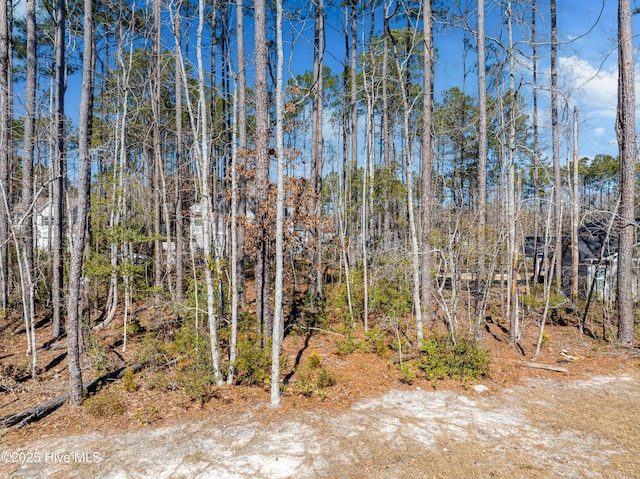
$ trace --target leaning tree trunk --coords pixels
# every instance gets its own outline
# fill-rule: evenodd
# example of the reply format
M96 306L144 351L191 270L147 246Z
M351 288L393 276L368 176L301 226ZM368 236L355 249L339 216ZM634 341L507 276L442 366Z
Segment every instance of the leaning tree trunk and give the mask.
M27 36L27 61L26 84L22 173L21 228L22 287L24 321L28 336L31 329L32 335L30 343L32 347L32 374L35 378L37 359L35 337L35 319L34 288L33 277L34 273L33 252L33 174L35 139L36 78L37 63L36 54L36 0L27 0L26 8Z

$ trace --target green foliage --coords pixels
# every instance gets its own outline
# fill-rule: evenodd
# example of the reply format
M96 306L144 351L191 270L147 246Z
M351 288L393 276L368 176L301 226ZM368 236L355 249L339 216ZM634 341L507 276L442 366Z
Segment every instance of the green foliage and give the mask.
M214 384L214 379L212 373L201 368L192 365L183 369L177 377L178 384L184 393L190 400L202 403L206 402L211 396L211 391L210 387Z
M326 314L335 318L345 325L351 325L352 319L349 312L349 300L347 291L346 282L344 281L338 283L326 285L325 289L326 301ZM363 296L362 285L362 275L358 270L353 270L350 276L350 283L351 299L354 318L360 317L362 313Z
M321 366L322 362L322 360L321 356L317 351L313 351L309 356L306 362L306 367L310 370L316 370Z
M113 364L109 357L108 351L100 342L100 338L89 330L89 334L85 341L86 349L85 357L88 363L93 367L96 377L100 377L113 369Z
M313 382L311 379L305 377L301 377L296 380L295 386L299 393L305 396L311 396L315 389Z
M529 309L544 308L546 303L546 299L545 297L543 285L535 285L531 291L531 293L522 295L522 302L523 306ZM556 309L564 305L566 300L565 296L561 293L558 293L556 288L551 287L549 293L549 309Z
M144 363L152 370L156 370L162 368L167 361L167 355L168 345L158 333L150 332L144 336L136 358L137 362Z
M385 334L383 330L377 326L375 326L365 333L365 339L366 352L373 353L383 358L389 358L391 353L391 352L386 342Z
M415 380L417 376L415 371L409 362L404 362L399 364L399 370L401 374L401 382L408 384L412 384L414 380Z
M121 415L125 412L125 406L118 393L111 391L102 391L84 401L84 405L88 413L93 416L106 417L111 417Z
M295 386L298 393L306 396L310 396L315 392L323 399L327 393L326 389L334 386L337 382L336 375L322 365L322 357L317 351L313 351L309 356L304 364L298 372L297 378L295 382Z
M270 378L271 360L269 347L262 348L259 340L249 335L242 335L238 340L238 353L235 365L235 376L237 384L262 386L270 383Z
M323 367L319 372L317 378L316 384L318 389L322 389L336 385L337 380L334 374Z
M461 337L454 342L449 337L433 337L422 342L422 358L417 362L417 366L424 372L429 379L437 378L456 377L474 379L485 376L489 369L489 357L486 351L480 349L475 342Z
M356 339L353 334L352 330L347 330L346 334L344 339L340 339L336 340L337 355L341 356L345 356L355 352L359 350L360 344L361 342Z
M148 424L153 422L157 419L158 413L158 408L153 404L149 409L145 408L141 408L134 410L134 417L142 424Z
M383 330L377 326L364 333L364 337L357 337L354 330L349 327L344 328L345 332L343 338L335 341L338 355L345 356L355 352L364 353L371 353L376 354L383 358L388 358L391 353L387 345L385 335Z
M403 257L393 257L384 263L371 268L371 287L369 292L370 300L369 306L372 314L377 314L382 316L391 315L398 317L410 314L412 309L412 297L410 275L410 265L409 258Z
M130 368L126 368L122 378L122 384L124 391L129 392L135 392L138 388L133 370Z
M325 313L325 300L314 294L307 292L299 298L293 301L289 317L289 321L294 323L294 328L299 328L305 330L312 328L320 328L325 327L328 323L328 319Z

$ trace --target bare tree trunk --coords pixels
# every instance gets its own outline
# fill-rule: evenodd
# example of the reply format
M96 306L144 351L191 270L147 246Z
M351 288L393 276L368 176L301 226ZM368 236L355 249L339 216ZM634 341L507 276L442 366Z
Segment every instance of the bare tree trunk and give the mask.
M271 406L276 408L280 403L280 369L281 333L284 326L283 309L283 273L284 201L284 160L283 111L283 93L282 82L284 53L282 39L282 0L276 0L276 34L277 56L275 102L276 100L276 139L277 161L277 188L276 211L276 251L275 292L274 290L275 301L273 321L272 351Z
M509 293L507 308L510 325L510 334L509 341L513 344L517 342L520 334L519 329L517 297L517 259L516 226L515 177L516 125L515 127L516 111L515 69L515 53L513 47L512 25L513 19L512 5L510 0L508 6L509 54L509 93L510 103L508 113L508 154L507 189L506 194L507 198L508 248L508 256L509 262L508 271Z
M578 235L580 203L578 188L578 112L577 107L574 107L573 116L573 154L572 177L572 194L571 235L572 266L571 285L571 297L572 301L576 301L578 297L579 263L579 254Z
M57 0L57 18L55 60L56 107L55 116L55 146L54 150L55 174L53 201L54 228L52 238L53 260L52 300L53 306L53 316L52 335L55 339L60 336L62 331L63 306L64 256L63 244L64 238L64 217L63 200L66 169L64 96L66 88L65 81L65 54L66 4L64 0Z
M559 144L558 107L557 68L557 33L556 0L550 0L551 16L551 112L552 134L553 176L554 239L555 241L555 259L554 264L555 272L554 276L557 282L556 291L560 294L562 287L562 210L561 177Z
M431 273L432 255L430 251L430 241L432 225L433 191L433 168L435 155L434 148L434 104L433 91L435 50L434 52L432 27L433 17L431 1L429 0L424 3L423 12L424 43L423 66L423 91L424 91L422 108L423 128L421 158L422 163L421 170L421 242L422 246L421 265L422 280L421 287L422 304L429 312L433 288Z
M533 281L536 286L539 281L539 269L537 263L538 245L540 214L539 168L539 141L538 112L537 101L538 97L537 68L538 61L537 52L536 22L537 14L536 0L532 0L531 23L532 66L532 79L533 87L532 110L533 148L533 178L534 200L533 223L534 245L534 253L535 257Z
M257 245L255 275L256 307L257 318L260 325L264 341L271 336L271 325L269 319L269 289L266 220L267 211L267 199L269 179L268 171L269 167L269 122L267 76L267 64L268 56L266 26L266 0L256 0L254 4L255 45L255 97L256 101L255 124L255 162L256 166L255 183L255 202L257 226Z
M637 141L636 137L633 44L630 0L618 0L618 101L616 126L620 155L620 203L618 211L619 243L616 298L618 313L618 342L624 346L632 346L634 342L634 316L632 291L633 277L632 263L635 227L634 195L637 155Z
M217 256L214 245L212 245L212 231L215 231L215 227L212 223L212 211L214 200L211 196L211 188L209 182L209 174L210 170L208 141L209 135L207 124L207 113L205 92L204 71L202 56L202 34L204 26L204 0L199 0L198 5L199 19L197 35L198 95L199 100L198 105L200 116L200 136L199 169L202 198L201 207L203 222L203 251L207 263L205 269L205 279L207 291L207 307L214 379L217 384L222 384L222 374L220 368L220 357L217 328L217 317L214 305L215 289L212 276L212 263L213 255Z
M413 179L412 143L411 139L410 128L411 105L409 99L408 83L401 80L400 85L403 113L403 132L405 151L405 160L408 216L409 220L409 231L411 250L414 312L416 321L417 343L420 344L423 339L423 326L421 297L420 257L420 253L418 241L417 223L415 217L415 201ZM406 69L408 62L401 63L399 56L397 45L392 34L390 37L394 47L394 53L396 66L399 78L404 78L407 73ZM408 51L408 56L412 53ZM425 134L429 130L425 130Z
M316 222L311 233L315 240L315 249L309 284L311 291L315 292L318 296L322 296L323 283L322 264L322 230L319 224L322 213L322 191L323 129L323 68L324 46L324 0L316 0L314 15L314 62L313 73L314 77L312 104L312 119L311 182L314 192L314 214Z
M160 238L161 234L160 189L161 148L160 129L161 74L160 57L161 22L160 13L160 0L152 0L152 52L150 66L151 71L150 76L152 123L152 131L153 177L153 190L152 194L154 242L154 285L156 289L156 300L160 299L163 280L163 270L162 243ZM166 229L170 225L165 225Z
M33 210L34 206L33 191L33 174L35 139L36 78L37 70L36 47L36 0L27 0L26 8L27 36L27 60L23 155L22 173L21 236L23 289L23 313L25 325L28 333L30 326L33 334L32 343L33 349L32 374L35 379L36 365L35 323L34 285L33 280L34 274L33 249Z
M357 90L357 0L350 3L351 21L350 26L351 30L350 69L350 123L351 127L350 144L351 148L350 157L351 164L350 169L353 174L357 173L358 153L358 113ZM356 188L351 188L351 197L345 198L345 201L351 201L356 205Z
M479 344L482 340L484 316L486 305L487 291L490 286L492 278L486 278L485 271L486 249L489 238L486 231L487 215L487 117L486 91L485 51L484 22L484 0L477 0L477 7L477 47L478 69L478 202L478 234L479 245L477 269L477 291L475 315L475 328L474 333L475 339Z
M75 405L81 404L83 387L80 360L79 335L80 328L78 310L83 260L89 201L91 159L90 154L92 119L92 103L94 80L93 60L94 38L94 21L93 16L94 4L92 0L84 1L83 69L79 126L79 161L78 184L78 209L76 223L74 224L69 285L67 326L68 356L70 383L70 398Z
M231 293L231 332L229 342L229 366L227 380L227 384L232 384L234 379L235 367L237 352L238 314L239 301L238 274L239 265L238 256L238 184L237 177L238 149L237 139L238 127L238 89L236 84L233 96L232 119L232 137L231 168L231 224L230 228L231 242L231 255L230 259L231 271L230 283Z
M246 163L247 148L246 103L246 67L244 41L244 0L236 0L236 46L238 75L237 73L238 108L237 121L238 148L237 157ZM237 222L237 265L239 297L239 302L244 306L246 301L245 259L244 254L246 212L247 214L246 176L241 173L238 177L238 214L242 220Z
M350 56L349 27L349 8L346 4L344 7L345 33L344 37L345 43L345 53L344 66L342 74L342 137L343 171L342 192L344 224L345 229L344 233L345 243L350 234L348 206L350 195L350 191L351 175L349 157L349 142L351 126L349 120L349 110L348 106L349 102L348 88L349 82L349 60Z
M388 56L389 6L387 0L383 0L383 42L381 82L382 84L382 110L381 114L382 140L382 149L384 158L383 163L385 174L385 184L387 181L387 177L391 172L390 140L389 135L389 114L388 110L389 106L387 77L388 71ZM390 186L386 186L384 193L383 232L383 242L385 251L391 249L391 231L390 190ZM425 48L425 54L429 54Z
M0 251L0 309L6 312L8 304L8 238L9 222L8 213L5 209L4 204L9 204L9 170L12 148L10 142L10 131L12 119L9 115L9 104L11 100L9 94L9 85L11 80L10 57L10 34L8 26L8 20L7 1L2 0L0 4L0 195Z
M179 305L184 302L184 284L184 242L183 231L184 227L183 206L184 194L182 184L183 154L183 126L182 117L183 113L182 102L182 77L176 66L175 81L175 94L176 108L175 112L176 132L176 151L175 155L176 167L176 187L175 196L176 204L175 208L176 222L176 300ZM177 14L175 15L174 22L175 35L177 39L176 52L176 65L178 65L178 59L181 55L181 13L182 3L180 0L176 7Z

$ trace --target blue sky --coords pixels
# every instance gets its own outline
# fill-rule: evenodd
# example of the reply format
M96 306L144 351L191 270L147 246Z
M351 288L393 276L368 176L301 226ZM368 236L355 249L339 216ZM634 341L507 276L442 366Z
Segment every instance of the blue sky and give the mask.
M566 100L570 111L576 104L580 115L580 155L592 157L599 153L618 155L614 129L617 81L617 53L616 48L617 0L558 1L558 30L560 43L558 56L559 70L559 86L562 92L561 108ZM462 85L462 30L438 23L435 29L435 43L439 53L435 75L437 96L449 88ZM312 68L312 21L302 22L295 20L285 26L285 37L294 47L293 55L284 68L295 75ZM542 126L549 125L548 91L550 62L548 41L549 23L549 3L538 1L539 14L537 27L541 44L539 48L539 82L542 88L539 104L539 119ZM344 59L344 12L335 8L327 8L327 49L324 62L338 74L342 68L341 63ZM502 3L486 0L487 36L505 36L506 29L498 24L504 20ZM73 119L79 106L79 76L70 79L66 103L67 112ZM530 99L530 58L521 56L518 65L518 73L523 95ZM285 9L300 8L296 18L303 18L312 8L310 2L285 2ZM246 46L248 50L248 61L252 60L253 37L251 18L246 18ZM369 32L370 19L368 11L359 21L358 41ZM467 78L467 92L474 96L476 80L475 72L471 71ZM475 28L475 0L468 0L469 24ZM438 4L452 11L465 9L448 0ZM475 69L475 52L470 50L467 62L470 69ZM516 28L514 35L529 39L526 27ZM375 33L380 35L382 7L377 10L378 21ZM16 7L16 16L24 13L24 0L20 0ZM548 146L550 133L543 127L543 147ZM640 15L634 17L634 32L640 32ZM165 39L165 48L173 48L173 40L168 34ZM528 24L528 7L523 5L524 19ZM525 52L529 48L520 43ZM249 76L253 71L249 65ZM635 77L640 78L640 70Z

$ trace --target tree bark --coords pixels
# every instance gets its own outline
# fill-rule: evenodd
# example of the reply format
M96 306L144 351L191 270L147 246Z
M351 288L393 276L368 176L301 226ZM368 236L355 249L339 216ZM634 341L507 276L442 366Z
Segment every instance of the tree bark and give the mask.
M8 26L9 21L8 17L7 0L0 2L0 194L0 309L6 312L8 304L8 239L9 221L7 208L10 201L9 194L9 170L12 148L10 142L10 131L12 119L9 114L9 105L11 101L9 94L9 88L11 72L10 67L10 34Z
M536 0L533 0L531 10L531 34L532 56L532 80L533 86L532 109L533 151L533 175L534 205L533 218L534 248L534 269L533 282L536 286L539 281L539 269L537 261L539 226L541 216L539 181L539 138L538 115L538 94L537 71L538 60L537 51L536 23L537 13Z
M492 278L486 278L485 266L488 237L486 230L487 215L487 118L486 89L484 19L485 15L484 8L484 0L477 0L477 47L478 69L478 193L478 215L479 245L477 269L477 291L475 315L475 329L474 333L475 339L479 344L482 340L484 316L488 291Z
M422 109L423 125L421 157L421 250L421 273L422 277L421 290L422 304L427 312L430 308L433 285L431 274L431 267L432 261L430 249L432 224L433 194L433 170L435 154L434 147L434 99L433 95L434 83L434 62L435 56L432 27L433 17L431 1L427 0L424 4L423 11L423 39L424 43L423 66L423 100Z
M182 3L180 0L175 8L177 12L174 19L175 36L177 40L176 50L175 93L176 150L175 155L176 168L175 173L176 177L175 196L176 204L175 208L176 224L176 300L178 304L182 304L184 300L184 263L183 259L184 253L184 237L183 233L184 225L183 209L184 201L184 194L182 184L183 154L183 126L182 117L183 113L182 102L182 77L178 68L179 59L181 55L181 13Z
M268 54L266 28L266 0L256 0L254 4L254 21L255 37L254 41L255 65L255 97L256 101L255 122L255 203L257 226L257 243L255 275L256 309L257 317L263 337L264 345L271 334L271 325L269 319L269 289L266 220L268 212L267 202L269 179L269 122L267 76L267 68Z
M578 112L577 107L574 107L573 116L573 155L572 172L571 233L572 267L571 282L571 301L577 301L578 297L579 267L579 254L578 233L579 223L580 201L578 189Z
M276 0L276 33L277 57L275 97L276 105L276 139L277 161L277 188L276 211L276 249L275 286L274 297L275 301L273 318L271 396L271 407L277 407L280 403L280 369L281 333L284 327L283 306L283 244L284 230L283 226L284 220L284 162L283 107L283 90L282 83L284 54L282 36L282 0Z
M52 293L53 313L52 335L55 339L60 336L62 331L63 313L64 252L63 248L64 236L64 217L63 200L66 170L65 117L64 98L66 87L65 73L66 69L65 53L66 21L66 4L64 0L57 0L57 17L55 59L55 82L56 88L55 92L56 104L55 119L54 176L53 209L54 225L52 237L53 263Z
M618 211L619 245L617 272L617 288L616 297L618 313L618 342L624 346L632 346L634 342L634 318L632 288L633 280L632 265L635 227L634 196L635 180L636 176L637 148L635 117L635 90L632 29L630 0L618 0L618 100L616 126L620 155L620 203Z
M510 103L508 111L508 135L507 196L507 220L508 234L507 238L509 263L508 270L509 294L507 304L507 314L510 324L510 331L509 340L510 344L514 344L518 341L520 334L518 311L517 280L517 259L516 226L517 217L516 212L515 185L516 124L515 126L517 102L515 83L515 56L512 32L513 13L511 0L508 4L509 56L509 99Z
M246 68L244 38L244 0L236 0L236 38L237 66L238 70L237 77L238 106L237 119L238 150L237 159L246 165L247 145L247 131L246 84ZM244 255L246 211L247 210L246 177L244 173L239 173L238 178L238 215L240 219L237 223L237 276L239 303L245 306L246 300L245 259Z
M315 221L312 233L315 243L314 255L309 284L311 290L321 297L323 286L322 261L322 230L320 224L322 213L322 200L323 122L323 67L324 45L324 0L316 0L314 14L314 56L313 75L312 120L311 181L314 194L313 205Z
M34 377L37 369L36 364L35 322L34 285L33 281L34 273L33 250L33 211L34 207L33 194L33 176L35 137L36 79L37 71L36 46L36 0L27 0L26 9L27 44L27 61L24 130L22 175L21 232L21 237L23 289L23 316L28 335L30 327L32 332L32 373Z
M153 190L152 195L154 243L154 285L156 289L156 300L160 299L163 280L163 262L161 234L160 190L161 148L160 130L161 92L160 40L161 36L160 0L152 0L152 43L150 83L151 92L152 130L151 134L152 138L153 172ZM170 225L165 225L166 229Z
M78 199L77 218L73 228L73 235L69 281L69 289L67 309L68 313L67 320L68 362L70 381L70 400L78 406L82 400L82 374L80 362L79 334L80 324L78 307L80 296L80 290L89 202L91 157L90 152L93 117L92 113L94 77L93 62L94 36L94 2L90 0L85 0L84 5L83 64L79 126L79 146Z
M562 213L561 176L559 142L558 109L557 63L557 29L556 0L550 0L551 16L551 112L552 134L553 178L554 239L555 243L555 261L554 266L555 270L556 286L556 291L560 294L562 287Z

